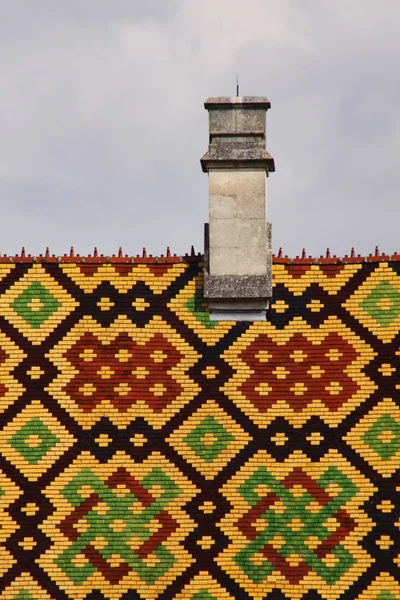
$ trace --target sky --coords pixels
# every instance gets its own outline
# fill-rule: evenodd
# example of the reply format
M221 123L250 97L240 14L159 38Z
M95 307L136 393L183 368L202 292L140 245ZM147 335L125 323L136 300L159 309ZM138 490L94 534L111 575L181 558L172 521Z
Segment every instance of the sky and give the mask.
M177 254L189 253L192 243L197 253L203 251L203 227L208 218L208 181L198 162L208 146L208 116L203 103L208 96L236 95L236 74L239 74L241 95L267 95L272 107L267 116L267 148L275 160L276 170L268 179L268 217L273 227L273 249L295 257L303 248L314 257L325 253L327 245L337 256L349 253L352 246L361 256L375 251L375 246L389 254L400 250L400 110L400 0L201 0L1 0L0 7L0 250L2 254L17 254L23 245L31 255L43 253L47 245L58 256L73 247L81 254L92 253L94 245L105 255L116 253L121 245L127 255L140 254L144 245L155 256L165 252L167 245Z

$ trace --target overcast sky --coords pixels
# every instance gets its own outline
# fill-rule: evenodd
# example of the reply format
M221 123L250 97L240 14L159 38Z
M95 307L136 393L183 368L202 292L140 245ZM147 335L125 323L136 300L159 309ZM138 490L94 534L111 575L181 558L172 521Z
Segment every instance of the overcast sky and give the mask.
M58 255L74 245L76 253L90 253L95 245L106 254L117 252L120 245L127 254L138 254L144 245L152 254L164 253L167 245L177 254L203 249L203 227L208 211L208 181L198 162L208 145L208 119L202 103L208 96L235 95L235 79L238 72L242 95L266 95L273 104L267 119L267 149L275 157L276 171L268 179L268 212L273 225L273 248L294 256L305 246L308 253L320 255L328 245L336 254L346 254L353 245L360 254L372 253L376 245L387 252L400 251L400 64L400 0L141 0L0 0L0 252L15 253L23 246L34 255L48 247Z

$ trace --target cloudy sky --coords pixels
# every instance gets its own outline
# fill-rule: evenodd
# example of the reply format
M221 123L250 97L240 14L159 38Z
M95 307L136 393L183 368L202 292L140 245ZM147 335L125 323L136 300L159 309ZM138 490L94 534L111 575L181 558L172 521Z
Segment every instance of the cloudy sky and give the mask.
M185 0L0 0L0 252L15 253L23 246L34 255L48 247L58 255L73 246L78 253L90 253L95 245L106 254L115 253L120 245L129 254L139 253L144 245L153 254L163 253L168 244L173 252L185 254L193 243L197 251L203 251L203 224L208 218L208 182L198 163L208 144L207 115L202 103L210 95L235 95L235 73L239 73L242 95L266 95L273 105L268 114L268 149L275 159L276 171L269 179L269 219L273 224L273 247L295 256L305 246L308 253L320 255L328 245L336 254L346 254L353 245L361 255L374 251L375 245L388 252L400 251L400 109L400 0Z

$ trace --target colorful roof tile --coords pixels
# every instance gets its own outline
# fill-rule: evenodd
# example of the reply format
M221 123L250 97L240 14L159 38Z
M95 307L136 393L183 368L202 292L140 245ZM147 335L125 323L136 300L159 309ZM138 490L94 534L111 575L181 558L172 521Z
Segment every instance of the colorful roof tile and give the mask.
M211 322L203 295L202 256L192 252L185 256L128 256L123 254L82 256L71 253L61 256L0 256L0 600L129 600L399 600L400 591L400 255L335 256L290 258L277 254L273 267L274 293L265 323Z

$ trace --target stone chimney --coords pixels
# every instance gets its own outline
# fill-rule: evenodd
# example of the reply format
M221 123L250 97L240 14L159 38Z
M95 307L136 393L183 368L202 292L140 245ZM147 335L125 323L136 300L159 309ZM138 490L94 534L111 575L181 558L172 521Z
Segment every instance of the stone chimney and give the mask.
M205 224L205 248L204 297L208 301L211 320L265 320L268 303L272 296L272 268L271 225L267 223L266 208L266 176L275 169L273 157L266 151L266 112L270 107L270 102L264 97L210 97L204 104L209 113L209 149L201 160L202 169L209 175L209 224Z

